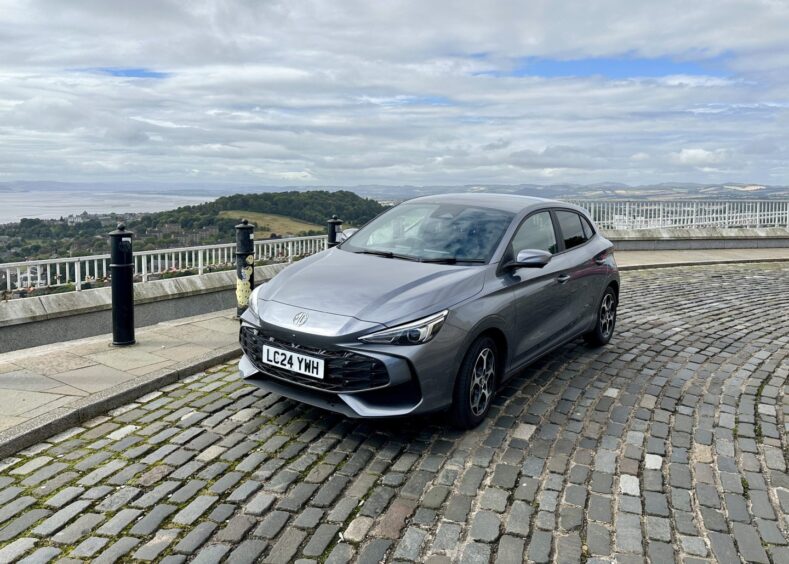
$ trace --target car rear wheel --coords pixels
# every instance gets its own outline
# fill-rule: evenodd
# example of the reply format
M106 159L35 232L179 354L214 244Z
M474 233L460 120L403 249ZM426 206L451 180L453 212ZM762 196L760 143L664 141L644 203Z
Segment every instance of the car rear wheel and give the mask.
M489 337L482 337L473 343L469 349L461 365L455 385L453 403L450 412L450 420L453 426L463 429L470 429L476 427L486 416L495 393L496 377L498 366L498 352L495 341Z
M605 346L611 339L613 333L616 321L617 296L613 288L609 286L606 290L598 306L596 323L594 329L588 333L584 335L586 342L593 346Z

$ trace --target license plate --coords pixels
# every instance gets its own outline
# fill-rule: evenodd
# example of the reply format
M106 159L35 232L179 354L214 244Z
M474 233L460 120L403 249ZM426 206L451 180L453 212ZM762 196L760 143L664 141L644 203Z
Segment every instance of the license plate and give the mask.
M262 363L281 368L304 375L320 379L324 379L324 361L319 359L270 346L264 344L262 352Z

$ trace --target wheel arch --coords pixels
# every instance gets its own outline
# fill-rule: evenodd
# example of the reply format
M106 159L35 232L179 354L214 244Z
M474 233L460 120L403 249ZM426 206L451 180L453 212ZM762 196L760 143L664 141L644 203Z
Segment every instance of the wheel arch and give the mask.
M496 344L497 348L499 366L497 368L497 382L500 382L502 377L507 373L508 362L509 358L509 343L504 329L495 318L481 323L470 332L464 341L463 346L460 350L456 364L458 370L472 345L479 339L486 336L490 336ZM455 375L453 387L457 385L457 372Z

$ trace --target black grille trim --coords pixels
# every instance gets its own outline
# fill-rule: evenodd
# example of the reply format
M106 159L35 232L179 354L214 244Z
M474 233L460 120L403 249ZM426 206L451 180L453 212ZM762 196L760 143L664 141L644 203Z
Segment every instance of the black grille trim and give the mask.
M243 351L259 371L269 376L306 387L323 391L338 393L363 391L380 388L389 384L389 377L384 363L377 359L346 350L326 349L301 345L264 335L254 328L243 326L240 332L240 344ZM304 354L324 360L324 379L314 378L262 363L261 357L263 344L298 353Z

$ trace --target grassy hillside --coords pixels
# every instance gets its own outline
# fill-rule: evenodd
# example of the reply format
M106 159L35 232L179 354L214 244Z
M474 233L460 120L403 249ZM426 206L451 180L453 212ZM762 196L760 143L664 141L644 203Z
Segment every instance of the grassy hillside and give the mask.
M238 223L245 218L251 223L255 224L257 232L272 233L279 235L296 235L305 232L325 230L325 226L307 222L282 215L236 210L226 210L219 213L219 217L232 219Z

